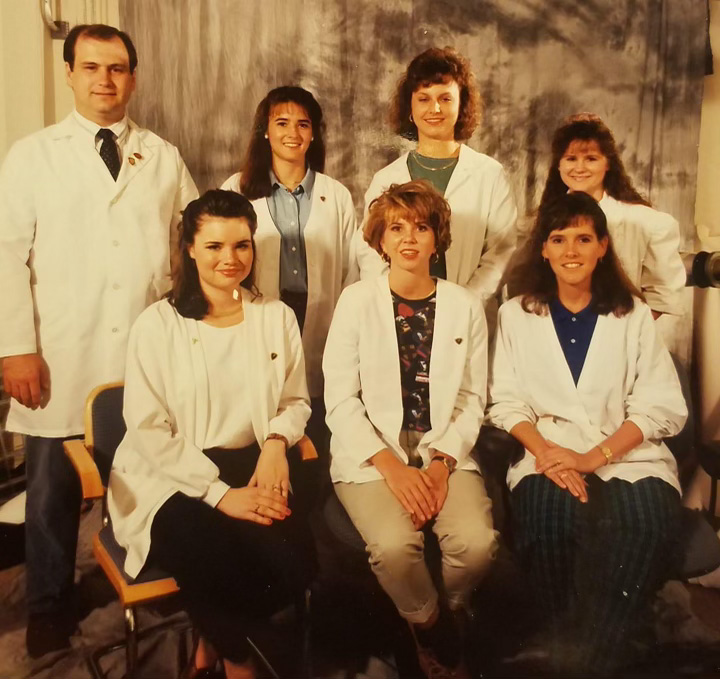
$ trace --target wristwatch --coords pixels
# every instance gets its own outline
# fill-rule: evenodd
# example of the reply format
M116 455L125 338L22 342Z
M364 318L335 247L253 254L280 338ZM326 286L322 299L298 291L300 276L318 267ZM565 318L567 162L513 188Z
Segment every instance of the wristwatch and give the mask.
M606 459L606 465L609 465L612 461L612 452L610 448L606 446L598 445L597 447Z
M439 461L444 465L448 472L448 474L452 474L456 467L457 462L455 459L445 455L436 455L431 458L431 463L434 461Z

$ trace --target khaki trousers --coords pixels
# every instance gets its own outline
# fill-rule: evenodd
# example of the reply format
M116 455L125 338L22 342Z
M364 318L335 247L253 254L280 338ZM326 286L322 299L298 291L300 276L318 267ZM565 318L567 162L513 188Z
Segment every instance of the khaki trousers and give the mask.
M438 595L424 558L424 532L415 529L409 514L383 480L364 483L337 482L334 486L337 495L366 544L371 567L382 587L391 598L402 616L412 623L425 623L437 607ZM447 499L431 526L438 540L442 556L442 580L449 607L453 609L460 607L469 593L486 572L497 550L496 532L492 526L491 503L487 495L482 477L474 471L456 471L449 477Z

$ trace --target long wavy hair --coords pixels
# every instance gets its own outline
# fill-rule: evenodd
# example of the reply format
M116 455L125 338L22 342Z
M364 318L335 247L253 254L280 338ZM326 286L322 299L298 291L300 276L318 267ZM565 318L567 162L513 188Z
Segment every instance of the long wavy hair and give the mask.
M540 204L539 211L547 204L567 192L568 188L562 180L559 171L560 160L573 141L596 142L601 152L608 159L608 168L603 181L603 187L606 193L619 201L650 206L649 202L640 195L633 185L625 169L619 154L615 140L610 130L597 115L590 113L581 113L569 117L554 133L552 141L552 158Z
M183 212L182 220L179 226L180 236L178 244L179 252L178 262L172 276L172 288L167 296L170 302L182 317L200 320L206 316L209 310L209 303L202 290L196 262L189 254L189 248L194 242L196 234L200 228L204 219L209 217L232 218L243 218L247 220L250 229L253 260L249 275L239 284L253 293L257 297L259 293L255 286L256 248L254 238L257 225L256 213L249 200L236 192L217 189L208 191L188 204Z
M255 113L251 135L241 169L240 190L250 200L270 196L272 188L270 178L270 171L272 167L272 153L269 140L265 136L268 129L270 115L274 107L280 104L295 103L306 111L311 121L313 137L306 154L306 166L317 172L324 172L326 151L325 142L325 126L322 109L312 94L303 88L295 86L281 86L270 91L258 105Z
M644 299L643 295L629 280L620 263L613 246L604 212L592 197L582 192L565 193L550 203L539 214L535 225L508 282L508 286L513 296L518 295L522 297L521 304L525 311L542 315L547 312L547 304L558 296L557 278L549 264L543 258L542 249L552 232L573 226L583 221L590 221L598 240L608 239L607 252L597 263L592 275L591 289L592 293L591 308L599 314L606 315L612 313L621 318L635 307L633 297Z
M411 117L411 104L412 94L421 87L447 82L451 79L458 83L460 94L459 114L454 129L454 140L463 141L470 138L479 123L481 110L479 93L474 75L468 60L450 47L441 48L433 47L416 56L410 63L397 84L389 115L391 127L398 135L414 141L418 141L418 129Z

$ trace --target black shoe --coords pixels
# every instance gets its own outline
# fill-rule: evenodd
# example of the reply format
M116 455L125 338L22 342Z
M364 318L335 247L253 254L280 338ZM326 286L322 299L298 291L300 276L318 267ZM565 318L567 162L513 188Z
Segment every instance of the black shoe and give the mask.
M76 632L76 623L74 617L70 613L63 611L53 611L44 613L31 615L28 621L26 636L26 643L28 654L31 658L37 659L49 653L66 649L70 647L70 637Z

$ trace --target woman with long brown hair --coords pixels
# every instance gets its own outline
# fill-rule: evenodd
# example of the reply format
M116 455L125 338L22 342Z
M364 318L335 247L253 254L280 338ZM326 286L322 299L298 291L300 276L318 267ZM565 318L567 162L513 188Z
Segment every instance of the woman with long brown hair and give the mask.
M312 94L301 87L284 86L273 89L258 105L242 169L227 180L221 187L241 193L251 200L259 221L255 238L257 252L257 285L263 296L282 299L294 310L301 331L313 412L308 431L322 455L325 449L323 389L321 362L326 339L335 306L345 284L358 278L350 260L350 243L356 227L355 210L350 192L339 182L323 173L325 164L325 126L322 109Z
M624 167L611 131L599 117L589 112L570 116L555 132L552 141L552 159L539 209L540 213L558 197L570 191L583 191L597 200L605 214L615 250L629 278L643 293L656 319L662 313L678 315L683 313L681 293L685 285L686 276L680 253L680 235L678 222L670 215L656 210L635 189Z
M649 308L623 271L614 252L605 215L593 197L581 192L565 193L542 210L518 268L519 294L501 307L490 377L490 421L516 438L525 448L524 456L508 470L507 482L512 494L515 548L529 576L542 611L549 617L550 650L555 669L577 676L611 675L627 657L635 625L657 589L672 572L680 509L680 490L675 459L661 439L679 432L688 414L673 362L656 330Z

